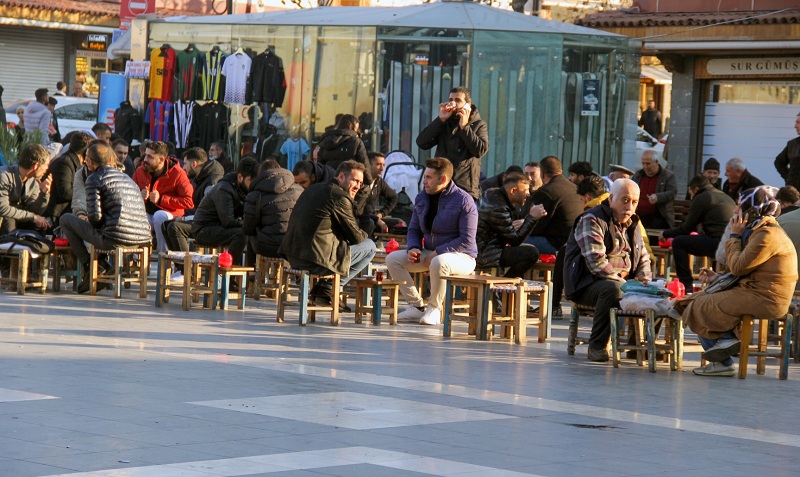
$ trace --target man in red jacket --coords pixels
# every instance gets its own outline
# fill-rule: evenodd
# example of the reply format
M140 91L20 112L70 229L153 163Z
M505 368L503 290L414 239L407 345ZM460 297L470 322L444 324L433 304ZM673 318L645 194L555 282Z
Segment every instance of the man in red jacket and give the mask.
M168 248L161 226L163 222L185 215L184 211L193 207L193 187L186 173L175 158L168 156L168 146L165 142L157 141L150 141L145 144L145 154L142 163L133 175L133 180L138 185L144 199L149 220L156 234L158 252L166 252Z

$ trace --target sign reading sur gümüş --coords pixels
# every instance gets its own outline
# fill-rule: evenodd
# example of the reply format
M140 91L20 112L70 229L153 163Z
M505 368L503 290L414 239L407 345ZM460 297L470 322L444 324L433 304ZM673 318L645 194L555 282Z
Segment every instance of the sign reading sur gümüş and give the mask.
M593 79L587 79L583 81L582 103L581 116L599 116L600 112L600 103L599 80Z
M146 14L155 13L155 0L120 0L120 24L119 28L125 30L129 29L131 25L131 21L139 15Z

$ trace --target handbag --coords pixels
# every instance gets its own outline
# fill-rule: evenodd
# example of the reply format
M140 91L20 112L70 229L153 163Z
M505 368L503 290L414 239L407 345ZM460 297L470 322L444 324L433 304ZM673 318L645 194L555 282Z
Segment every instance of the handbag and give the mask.
M707 285L703 290L707 294L711 294L727 290L737 285L741 277L728 272L724 274L720 275Z
M9 253L16 245L27 246L32 252L42 254L49 254L55 249L55 243L37 231L16 229L5 235L0 236L0 244L11 243L12 245L8 249Z

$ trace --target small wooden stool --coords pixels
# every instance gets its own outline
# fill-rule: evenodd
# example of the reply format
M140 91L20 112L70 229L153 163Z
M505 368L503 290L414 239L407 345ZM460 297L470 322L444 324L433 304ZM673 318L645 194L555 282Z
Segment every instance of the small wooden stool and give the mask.
M155 306L161 308L164 302L169 302L170 291L178 291L182 293L182 308L186 311L190 310L193 296L204 295L203 307L216 306L216 284L218 257L214 255L206 255L193 252L170 252L159 254ZM182 264L184 271L184 280L182 284L171 284L172 263ZM200 267L201 263L210 264L204 277Z
M61 282L61 277L72 277L72 287L73 291L77 291L81 277L82 263L77 258L72 250L70 246L56 246L51 255L51 262L53 265L53 276L52 287L54 292L60 292ZM75 268L65 268L65 258L73 257L75 261Z
M304 326L309 322L315 322L316 311L325 311L331 314L330 325L335 326L339 325L340 278L338 274L328 275L322 275L312 274L305 270L286 268L281 278L280 295L278 306L277 321L280 323L284 322L285 311L286 307L299 307L299 325ZM332 279L332 305L309 305L309 294L312 287L316 282L323 279ZM297 301L291 298L292 291L296 291L298 295ZM294 285L295 277L299 281L299 285Z
M381 315L385 314L389 315L389 325L397 325L399 286L399 282L388 280L377 281L374 277L354 278L353 281L356 285L355 304L355 324L361 324L363 313L372 313L372 325L381 325ZM371 296L372 304L369 304L369 297L368 295L371 290ZM385 297L387 301L385 309L382 301Z
M237 300L237 309L244 310L248 273L255 271L252 267L236 266L231 267L218 267L217 272L219 274L221 285L219 286L221 298L220 301L220 309L226 310L230 298ZM231 279L238 280L238 291L230 291ZM235 280L233 283L237 283Z
M274 295L274 299L277 305L280 295L280 288L281 278L284 268L288 268L288 264L284 259L257 255L255 269L255 279L252 296L254 300L260 300L262 294L269 295Z
M655 329L656 315L654 309L647 309L639 311L628 311L612 308L610 314L612 353L612 363L615 368L619 368L621 351L633 350L637 352L637 365L642 366L646 353L649 372L656 373L656 356L658 351L662 351L669 357L670 369L674 371L682 368L683 342L683 320L664 317L664 343L658 343ZM619 318L627 319L633 322L634 336L634 344L620 342Z
M10 284L15 286L18 295L25 295L27 288L39 289L41 294L46 294L49 263L49 255L45 254L33 254L27 246L7 244L1 244L6 248L0 248L0 256L4 257L10 260L10 273L8 278L0 278L0 283ZM28 281L30 265L37 259L38 267L39 279L32 282Z
M121 298L123 286L136 282L139 286L139 298L146 298L147 292L147 279L149 271L150 245L134 246L118 246L110 250L99 250L89 243L90 261L89 273L90 287L90 294L94 296L97 292L97 284L102 283L113 285L115 298ZM112 270L110 274L98 274L98 254L108 254L112 260ZM128 264L125 260L126 257L130 258L131 254L139 254L138 274L132 274Z
M513 339L516 344L525 344L527 340L527 324L535 324L538 328L538 342L542 343L546 341L548 318L547 313L551 308L547 301L551 296L547 282L530 281L526 280L515 284L498 284L491 287L491 292L501 294L502 300L502 310L496 310L489 319L489 324L500 323L503 337ZM529 294L537 294L539 298L539 312L535 314L527 312Z
M757 318L752 315L746 315L742 318L740 337L739 365L738 374L739 379L745 379L747 374L748 360L749 356L757 356L756 372L760 375L765 374L766 362L767 357L780 359L778 379L785 381L788 377L788 365L791 345L793 314L788 313L780 318ZM777 321L781 324L780 345L779 351L768 351L769 325L770 321ZM757 322L757 342L751 346L755 326Z

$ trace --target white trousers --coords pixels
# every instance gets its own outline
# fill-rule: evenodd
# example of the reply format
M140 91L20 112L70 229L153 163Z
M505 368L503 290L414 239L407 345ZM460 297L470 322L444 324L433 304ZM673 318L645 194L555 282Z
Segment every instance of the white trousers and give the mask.
M152 215L148 214L148 218L153 228L154 228L157 241L157 251L160 253L166 253L168 250L168 246L162 230L162 224L167 221L172 219L175 217L170 213L162 210L158 210Z
M431 293L428 306L442 310L446 290L444 284L446 277L452 275L468 275L474 271L476 264L475 259L467 254L455 252L435 256L432 260L429 269L430 273ZM410 305L419 307L424 305L423 299L415 285L410 273L428 270L424 262L426 257L434 252L427 250L423 250L420 263L409 263L406 249L390 253L386 258L386 264L392 279L399 282L399 291Z

